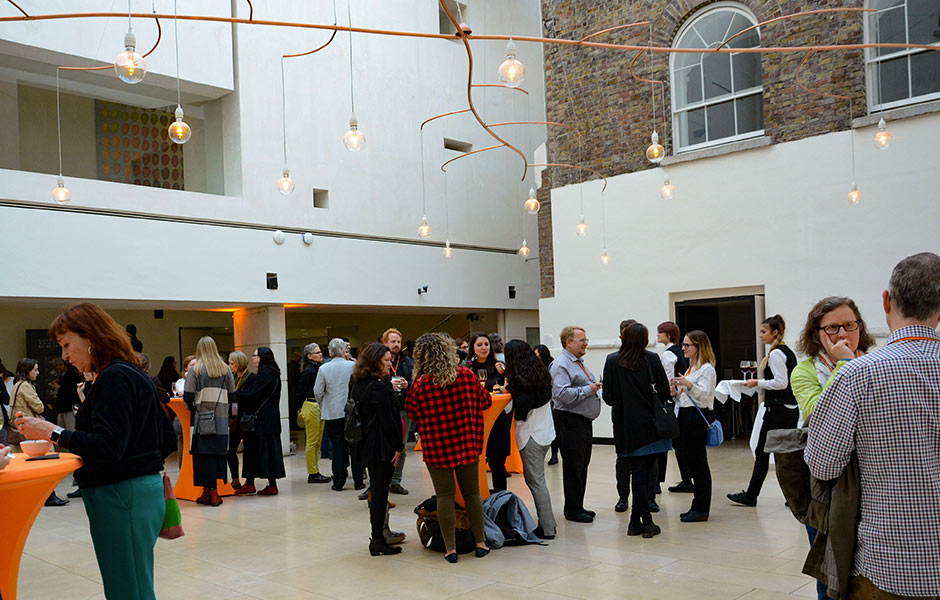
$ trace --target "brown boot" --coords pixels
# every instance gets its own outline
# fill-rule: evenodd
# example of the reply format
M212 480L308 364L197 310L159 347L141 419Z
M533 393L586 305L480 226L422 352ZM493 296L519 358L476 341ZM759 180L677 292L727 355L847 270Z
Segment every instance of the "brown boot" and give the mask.
M218 507L223 503L222 499L219 494L217 489L212 489L209 494L210 494L210 500L211 506Z
M196 499L196 503L205 505L209 505L211 503L210 492L209 488L203 488L203 492L201 496Z

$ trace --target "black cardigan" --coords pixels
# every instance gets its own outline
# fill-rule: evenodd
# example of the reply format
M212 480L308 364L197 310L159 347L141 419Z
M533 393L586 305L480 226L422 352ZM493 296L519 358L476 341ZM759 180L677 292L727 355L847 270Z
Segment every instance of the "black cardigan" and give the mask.
M75 431L64 430L59 439L59 445L80 456L84 465L73 474L80 488L102 486L145 475L159 473L163 468L164 462L160 450L163 416L155 385L142 370L128 362L115 360L102 370L77 413Z
M281 428L279 407L281 387L280 375L274 369L264 368L257 373L239 390L232 395L238 404L239 416L257 412L257 416L255 434L281 434Z
M655 353L647 351L645 359L648 365L642 365L638 370L628 370L617 363L617 353L608 354L603 373L603 401L612 407L612 420L616 450L618 454L629 454L661 438L656 433L653 421L653 393L649 373L651 368L655 379L655 389L660 402L664 403L670 399L670 388L659 356Z
M401 418L394 404L392 390L389 383L380 379L355 382L352 389L352 398L356 404L362 424L363 438L359 446L359 452L362 462L368 465L380 462L391 461L395 453L404 449Z

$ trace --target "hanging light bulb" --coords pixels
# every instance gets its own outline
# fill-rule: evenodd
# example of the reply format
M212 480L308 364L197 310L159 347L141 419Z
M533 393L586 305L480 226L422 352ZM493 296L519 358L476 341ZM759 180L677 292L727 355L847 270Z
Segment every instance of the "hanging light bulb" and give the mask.
M192 133L191 128L184 120L183 122L184 112L182 107L178 105L175 112L175 116L176 120L169 126L168 131L169 137L174 143L182 145L189 141Z
M525 258L529 256L530 250L528 246L525 239L523 239L521 247L517 250L517 254L521 257Z
M893 134L886 130L886 123L883 117L878 121L878 131L875 135L873 141L874 147L879 150L884 150L888 148L893 140Z
M605 246L600 259L603 265L605 265L609 264L610 259Z
M511 87L517 87L525 80L525 68L524 64L516 59L516 46L511 39L507 44L506 49L506 58L499 67L498 72L499 79L502 83Z
M850 205L857 205L862 197L862 192L858 191L857 186L855 181L852 182L851 190L847 196L847 200Z
M578 236L583 237L587 234L588 226L585 221L583 214L580 216L578 225L576 227L576 232Z
M125 50L118 55L114 63L115 72L120 79L129 84L136 84L143 80L147 72L145 60L136 51L136 40L134 34L129 30L126 34L124 40Z
M664 147L659 142L659 138L658 133L654 130L651 136L651 143L646 152L646 158L651 162L657 164L664 158Z
M445 259L449 259L454 255L454 250L451 246L448 238L445 242L445 246L442 253ZM421 237L426 237L425 235Z
M63 204L70 202L70 191L64 184L63 178L59 177L56 188L53 191L53 199L56 203Z
M668 200L672 199L674 194L675 186L671 184L670 179L668 175L664 176L664 181L663 185L660 190L660 195L663 200Z
M287 195L293 192L295 188L295 181L290 177L290 173L289 169L285 167L282 173L282 177L277 182L276 186L278 191L283 195Z
M358 129L358 121L354 114L349 121L350 128L344 136L344 144L347 149L352 152L358 152L363 148L366 142L366 135Z
M422 217L422 221L417 230L418 234L422 239L426 239L430 237L431 233L431 228L428 222L426 215Z
M537 214L540 208L540 203L536 197L536 192L534 188L530 188L529 197L524 204L525 208L529 214Z

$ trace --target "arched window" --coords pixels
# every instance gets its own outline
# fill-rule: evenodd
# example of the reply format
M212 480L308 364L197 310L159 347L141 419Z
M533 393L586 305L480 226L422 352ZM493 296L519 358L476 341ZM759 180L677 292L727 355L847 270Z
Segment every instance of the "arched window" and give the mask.
M756 53L671 53L670 63L673 116L674 146L680 152L756 136L763 134L763 117L761 55ZM710 7L689 21L678 33L674 48L714 48L735 34L756 24L754 18L736 4L723 3ZM760 31L754 29L733 40L728 46L732 48L755 48L760 46Z
M940 98L940 50L893 48L869 49L866 54L869 103L872 109L882 109ZM902 43L940 45L940 2L936 0L868 0L867 7L879 11L867 14L866 36L869 43Z

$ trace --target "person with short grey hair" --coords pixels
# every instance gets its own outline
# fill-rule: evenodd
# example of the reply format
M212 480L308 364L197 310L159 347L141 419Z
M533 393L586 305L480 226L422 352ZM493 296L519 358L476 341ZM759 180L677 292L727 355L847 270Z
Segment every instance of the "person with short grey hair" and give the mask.
M325 431L332 441L333 453L332 467L333 477L332 490L342 491L348 476L347 466L352 463L354 486L356 490L364 489L364 470L359 460L358 451L355 445L351 445L346 442L344 433L345 423L345 409L354 362L346 360L340 360L346 352L347 343L340 338L333 338L327 346L332 360L322 365L319 369L313 391L321 410L321 418L325 423Z
M882 299L890 335L884 347L858 358L848 358L821 396L811 419L804 457L812 475L823 482L842 477L844 471L850 474L850 459L857 456L858 520L854 521L856 539L854 562L849 581L829 581L830 591L836 582L841 591L848 591L847 599L891 597L901 599L940 596L940 505L936 474L940 472L940 451L937 441L940 410L940 337L936 330L940 322L940 256L926 251L906 258L896 265ZM834 324L837 328L857 327L856 321Z
M321 417L321 408L315 397L314 388L319 369L323 361L323 353L318 344L310 343L303 348L303 354L305 365L300 377L295 396L301 404L298 413L305 431L305 449L306 463L308 474L307 483L324 483L331 482L330 478L320 473L319 468L320 449L324 428L324 423Z

